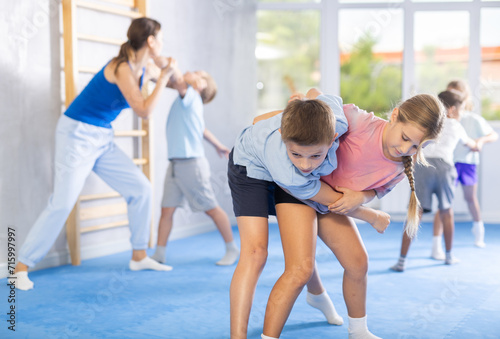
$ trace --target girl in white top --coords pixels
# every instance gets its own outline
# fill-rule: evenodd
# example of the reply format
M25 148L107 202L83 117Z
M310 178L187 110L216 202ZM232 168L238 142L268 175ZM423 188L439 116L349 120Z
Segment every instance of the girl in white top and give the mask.
M460 92L465 98L465 110L459 120L462 125L469 136L475 140L477 144L477 151L473 151L469 148L459 144L456 148L454 154L455 167L457 168L457 184L460 183L463 189L463 195L473 220L473 226L471 230L474 236L474 245L481 248L485 247L484 238L485 231L480 209L479 201L477 196L478 184L478 176L477 171L480 160L480 153L484 144L493 142L498 139L498 135L481 115L471 112L473 108L470 102L470 91L466 83L460 80L455 80L448 83L447 90L455 90ZM434 233L432 253L432 257L438 259L444 256L441 246L442 226L438 214L434 220Z

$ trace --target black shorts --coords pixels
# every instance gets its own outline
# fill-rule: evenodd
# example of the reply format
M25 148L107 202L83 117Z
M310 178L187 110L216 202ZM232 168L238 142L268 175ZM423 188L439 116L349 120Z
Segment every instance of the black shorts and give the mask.
M233 202L233 210L236 217L245 216L251 216L268 218L269 215L276 215L274 203L274 192L277 185L273 182L251 178L247 176L246 166L235 165L233 161L233 151L229 154L228 171L228 181Z
M266 218L270 215L276 215L275 207L275 203L294 203L303 204L303 203L284 191L277 185L273 182L251 178L247 176L246 166L235 165L233 161L233 151L229 154L228 171L228 181L233 202L233 210L236 217L245 216L249 216L262 217Z
M276 185L274 200L275 198L275 204L287 203L291 204L300 204L305 205L305 203L298 199L282 189L281 187L277 186Z

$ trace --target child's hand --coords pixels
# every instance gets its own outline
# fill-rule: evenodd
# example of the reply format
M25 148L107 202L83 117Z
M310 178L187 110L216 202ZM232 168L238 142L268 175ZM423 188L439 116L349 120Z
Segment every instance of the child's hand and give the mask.
M483 140L480 138L479 138L475 140L476 144L476 147L472 149L473 151L480 152L482 151L482 148L484 144Z
M316 99L319 95L324 94L321 91L315 88L311 88L306 94L306 98L311 100L312 99Z
M169 57L159 56L153 59L155 64L161 69L163 69L169 66L171 63L173 59Z
M341 193L343 193L343 197L338 200L334 203L328 206L330 212L344 215L348 214L356 209L364 203L364 196L363 192L354 191L350 189L344 187L340 187L336 186L335 190Z
M174 58L168 57L170 58L163 57L159 57L155 59L155 64L157 59L158 59L158 63L162 64L163 65L165 61L165 60L160 58L164 58L169 61L168 62L166 66L162 68L161 69L161 75L169 79L169 81L171 77L173 81L176 81L175 76L179 74L180 73L177 67L177 62Z
M380 233L384 233L390 223L390 215L382 211L377 211L377 217L375 221L376 222L371 223L374 228Z
M224 158L229 159L229 155L230 151L229 149L222 145L216 148L219 157L226 157Z
M291 95L289 100L287 101L290 102L296 100L303 100L305 97L305 95L299 92L296 92Z

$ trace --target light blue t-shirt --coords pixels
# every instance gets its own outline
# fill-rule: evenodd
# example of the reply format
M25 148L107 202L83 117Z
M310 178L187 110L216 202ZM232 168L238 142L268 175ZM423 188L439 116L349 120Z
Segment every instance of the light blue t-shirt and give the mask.
M202 99L198 92L189 86L184 97L178 96L172 105L170 111L167 121L166 132L167 139L168 159L204 157L203 136L205 125L203 115L203 104Z
M310 173L305 174L296 168L288 157L285 144L282 140L280 130L282 113L268 119L260 121L255 124L244 129L237 139L234 147L233 156L234 163L246 167L247 176L256 179L268 181L273 181L299 199L308 199L316 195L320 189L320 177L331 173L337 166L336 151L339 145L338 138L348 130L348 123L343 111L342 98L329 95L319 95L317 99L327 103L334 112L336 119L336 131L339 135L330 149L323 163Z

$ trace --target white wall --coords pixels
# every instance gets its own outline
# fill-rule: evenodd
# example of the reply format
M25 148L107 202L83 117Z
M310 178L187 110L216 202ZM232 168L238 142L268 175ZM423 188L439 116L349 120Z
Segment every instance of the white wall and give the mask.
M60 0L9 1L3 4L0 23L0 43L5 47L0 54L1 104L0 145L0 267L4 267L7 261L6 236L8 226L16 229L16 250L23 244L28 231L47 202L53 183L54 134L57 120L62 112L61 92L63 91L60 22ZM150 0L150 16L161 22L164 33L164 54L175 57L182 71L204 69L211 73L218 84L219 92L215 100L206 107L206 125L222 142L231 147L238 132L252 121L256 109L255 74L256 65L254 57L256 24L255 15L255 1L234 2L189 0L183 1ZM168 110L175 96L173 91L166 89L154 114L154 197L156 205L154 219L158 220L163 186L163 178L167 165L165 126ZM129 249L129 233L127 227L82 235L82 259ZM77 16L78 31L124 39L129 20L81 9ZM205 152L212 166L213 182L220 204L234 220L226 175L227 161L218 157L207 143ZM215 228L204 214L180 210L175 216L173 238ZM78 42L78 60L81 65L100 67L118 53L118 47L100 45L92 46L85 42ZM37 269L69 263L64 229L45 259L37 265ZM109 189L94 175L90 175L83 193L103 192ZM117 128L127 128L132 122L132 112L124 112L113 125ZM119 146L132 153L134 143L118 140ZM89 81L89 76L81 75L78 82L80 89ZM222 246L222 242L213 246Z

